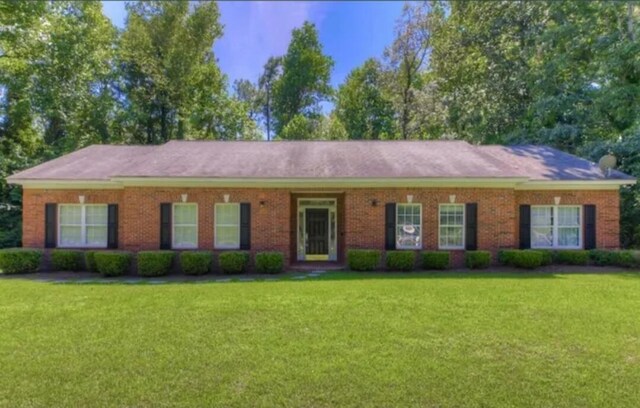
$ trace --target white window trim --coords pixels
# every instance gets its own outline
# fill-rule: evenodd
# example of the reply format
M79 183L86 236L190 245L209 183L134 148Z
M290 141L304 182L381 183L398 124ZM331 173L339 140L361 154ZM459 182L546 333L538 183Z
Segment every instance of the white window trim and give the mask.
M532 222L530 226L530 240L532 249L583 249L583 228L584 224L583 215L583 205L531 205L531 211L535 208L552 208L552 211L554 223L552 226L553 244L552 246L538 246L534 244L533 235L533 231L534 227ZM558 224L558 208L578 208L579 212L579 221L578 228L579 232L578 237L579 241L577 246L558 246L558 239L559 235L557 231L561 228Z
M240 203L216 203L214 207L214 249L240 249L240 229L241 224ZM238 214L237 213L238 224L218 224L217 209L220 206L236 206ZM237 245L219 245L217 240L218 238L218 233L217 231L218 227L237 227Z
M172 249L194 249L198 248L198 241L199 230L198 226L199 214L198 203L172 203L172 229L171 233L172 243ZM196 210L196 220L195 224L177 224L175 221L175 208L178 206L195 206ZM191 227L195 226L195 234L196 236L195 245L179 245L175 243L175 227Z
M440 203L438 209L438 248L444 250L458 250L466 248L466 204L460 203L461 204L453 203L455 204L447 203ZM459 227L456 225L451 225L447 224L443 225L441 223L441 210L443 206L457 206L462 207L463 220L461 225L462 231L462 246L444 246L440 245L441 241L441 231L443 226Z
M395 221L396 229L394 232L394 237L396 244L396 249L414 250L418 250L423 249L424 245L423 236L423 212L422 203L410 203L396 203L396 208ZM420 210L420 219L419 221L420 233L419 237L420 243L419 247L413 246L402 246L397 244L398 240L397 226L398 224L398 212L399 214L398 208L402 205L419 206Z
M59 203L57 206L57 248L108 248L108 204L87 204L65 203ZM61 230L63 225L61 222L61 210L63 206L66 207L81 207L81 224L66 224L63 226L80 227L81 231L81 240L83 243L77 245L61 244ZM107 228L107 237L104 245L91 245L85 244L87 227L92 227L94 226L102 227L103 226ZM91 206L94 207L102 206L107 208L107 220L106 224L86 224L86 208Z

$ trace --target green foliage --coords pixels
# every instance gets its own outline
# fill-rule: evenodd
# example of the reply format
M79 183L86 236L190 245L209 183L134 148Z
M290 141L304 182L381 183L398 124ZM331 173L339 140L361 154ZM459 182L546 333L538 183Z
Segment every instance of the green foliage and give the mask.
M282 272L284 267L284 254L281 252L260 252L255 255L255 260L256 272L264 274L277 274Z
M387 270L411 271L415 268L416 258L416 253L413 251L386 251L385 258L385 262Z
M208 251L185 251L180 253L180 266L183 273L187 275L201 275L208 274L211 270L213 259L213 254Z
M95 253L98 251L85 251L84 254L84 264L87 271L88 272L98 272L97 269L95 258Z
M132 258L132 254L130 252L122 251L96 251L94 255L96 266L96 270L105 277L110 277L121 276L129 272Z
M379 250L372 250L352 249L347 251L347 261L349 269L356 271L371 271L375 270L380 267L381 253Z
M7 249L0 249L0 273L7 274L12 274L33 273L37 271L40 266L43 251L34 249L14 248L9 248Z
M220 272L224 274L239 274L247 272L248 267L250 259L250 256L248 252L238 251L232 251L228 252L222 252L218 257Z
M363 139L367 140L388 139L391 135L395 134L393 105L388 95L385 91L381 64L376 59L368 59L362 66L355 69L348 75L344 84L338 89L335 111L339 119L343 124L349 139Z
M601 266L609 266L632 267L636 265L640 265L640 262L636 261L633 251L615 251L594 249L594 250L589 251L589 258L594 265Z
M422 269L429 270L443 270L449 268L450 264L450 255L448 251L425 251L421 253L422 259Z
M511 266L528 269L534 269L541 266L545 260L545 256L542 251L532 250L500 250L498 256L500 263Z
M588 250L558 250L554 252L553 259L555 263L561 264L574 265L587 265L589 262L590 255Z
M283 139L294 136L297 140L304 138L301 134L290 131L286 133L280 134L298 114L308 119L320 116L320 102L328 99L332 92L330 84L330 72L334 64L332 59L322 53L322 48L315 25L305 21L302 27L293 30L291 40L287 52L282 58L282 74L275 83L273 91L273 110L278 136ZM309 134L304 132L304 136Z
M488 251L465 251L465 264L468 268L473 269L485 269L489 267L491 263L491 253Z
M171 270L173 261L175 254L173 251L160 250L158 251L141 251L137 253L137 273L141 276L151 277L167 275Z
M52 266L55 271L79 271L83 269L84 252L76 250L59 249L51 250L51 260Z

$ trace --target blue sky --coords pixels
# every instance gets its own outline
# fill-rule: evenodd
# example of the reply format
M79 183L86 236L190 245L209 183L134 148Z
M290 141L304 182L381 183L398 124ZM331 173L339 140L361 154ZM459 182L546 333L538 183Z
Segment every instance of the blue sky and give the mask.
M335 62L332 78L332 84L337 87L351 70L361 64L369 57L381 57L385 47L392 42L395 20L400 16L403 5L402 1L348 2L291 2L225 1L219 3L224 31L223 37L213 46L222 71L228 75L230 83L239 78L244 78L255 82L269 56L285 54L289 42L291 30L308 20L316 24L325 53L331 56ZM103 1L104 12L118 27L122 28L126 17L124 2L114 1Z

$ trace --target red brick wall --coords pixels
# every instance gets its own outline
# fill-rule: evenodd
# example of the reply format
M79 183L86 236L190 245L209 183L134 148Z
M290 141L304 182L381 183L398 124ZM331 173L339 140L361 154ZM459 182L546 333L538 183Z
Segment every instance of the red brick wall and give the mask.
M515 218L515 225L516 231L519 220L519 212L518 208L520 204L539 205L555 205L554 197L560 197L560 205L577 205L594 204L596 207L596 244L598 248L611 249L620 247L620 235L619 231L620 223L620 204L618 191L606 190L583 191L579 190L573 191L567 191L549 190L547 191L515 191L515 198L514 208Z
M438 246L438 204L449 203L449 195L456 195L456 203L478 203L478 248L493 250L518 246L518 205L523 204L553 204L556 196L561 197L561 204L595 204L597 209L597 246L603 248L615 248L619 246L619 193L613 190L591 191L516 191L511 189L413 188L409 189L350 189L343 192L345 212L338 219L344 223L338 226L339 233L344 233L344 248L384 248L384 222L385 202L407 202L406 195L413 195L413 203L423 203L423 235L424 249L435 250ZM181 202L181 194L188 194L187 202L198 203L199 227L199 248L212 250L214 239L214 204L224 202L223 195L229 194L231 202L250 202L252 206L252 252L267 250L280 250L290 259L295 225L291 225L293 206L292 191L284 189L157 188L148 187L117 190L24 190L23 227L23 244L28 247L44 247L44 203L78 203L78 195L84 195L86 203L118 203L120 209L119 242L120 248L132 250L157 249L159 245L160 202ZM455 259L461 259L461 254L456 254ZM372 206L373 199L378 203Z

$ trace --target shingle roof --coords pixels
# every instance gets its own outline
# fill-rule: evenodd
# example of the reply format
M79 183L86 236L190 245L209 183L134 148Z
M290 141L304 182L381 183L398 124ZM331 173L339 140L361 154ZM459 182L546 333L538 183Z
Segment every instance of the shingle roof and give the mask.
M253 141L172 141L158 146L94 145L13 175L7 180L107 180L117 177L184 178L225 178L280 179L303 178L325 179L340 178L388 179L401 178L520 178L532 180L577 180L634 179L615 170L606 178L596 164L572 155L545 146L479 146L460 141L286 141L275 142Z

